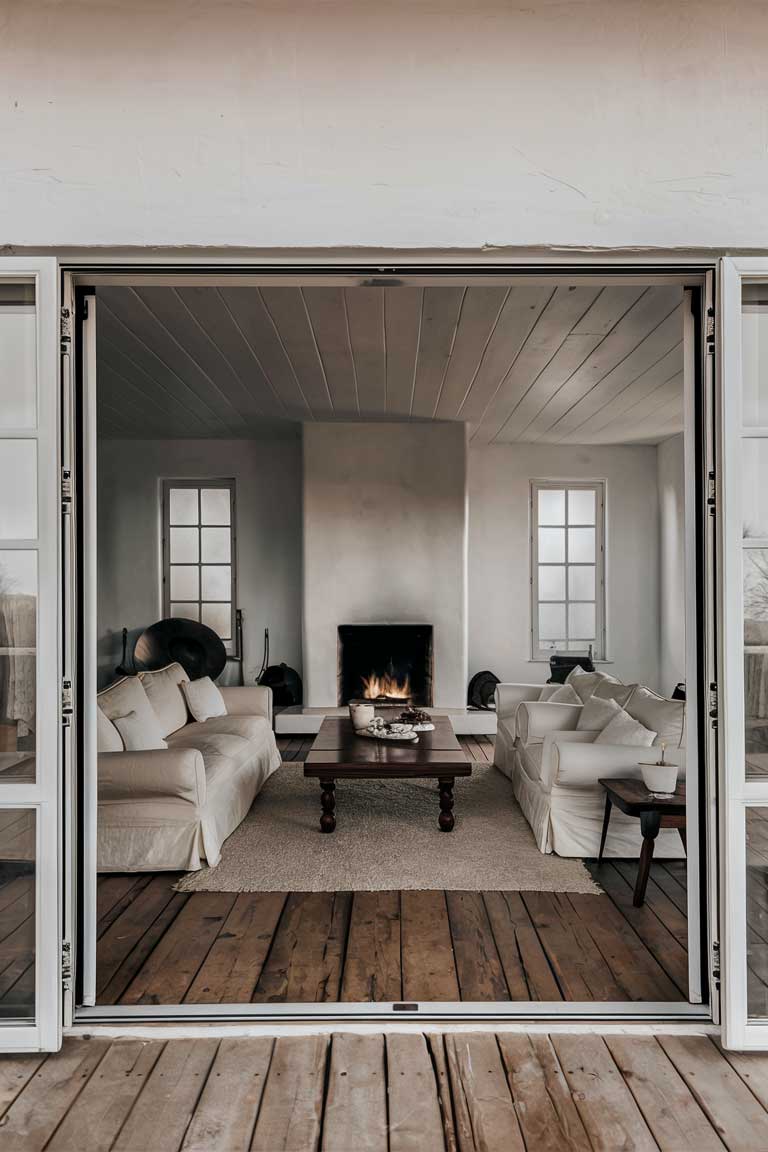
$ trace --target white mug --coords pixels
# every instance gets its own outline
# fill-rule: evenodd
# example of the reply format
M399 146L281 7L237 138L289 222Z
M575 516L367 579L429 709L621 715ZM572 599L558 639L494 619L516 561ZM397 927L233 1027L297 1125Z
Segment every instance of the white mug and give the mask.
M375 714L375 710L374 705L363 703L350 703L348 707L351 721L354 729L359 730L365 729L373 721Z

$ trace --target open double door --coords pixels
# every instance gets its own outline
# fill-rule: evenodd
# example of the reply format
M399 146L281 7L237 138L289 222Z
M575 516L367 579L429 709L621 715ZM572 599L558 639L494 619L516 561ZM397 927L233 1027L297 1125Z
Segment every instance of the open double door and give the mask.
M15 997L0 1013L0 1051L55 1050L73 1016L73 949L78 923L88 925L96 878L80 867L94 829L95 797L75 771L75 752L89 754L87 731L76 741L78 719L71 708L73 679L90 671L77 668L77 638L89 621L76 618L78 581L88 582L89 551L79 553L72 524L72 483L79 463L74 457L75 362L72 273L63 274L56 258L0 258L0 573L35 611L34 642L0 650L16 676L26 676L29 726L25 746L0 775L0 861L9 860L18 879L14 899L29 901L26 965ZM768 491L768 328L763 382L759 378L760 340L748 335L747 366L742 359L742 293L761 316L760 285L764 283L768 326L768 261L721 261L719 325L715 325L710 275L705 268L691 269L695 307L686 328L686 384L691 420L687 421L686 578L688 593L688 678L690 707L707 721L693 726L688 748L691 825L703 832L701 848L689 837L690 919L698 921L701 890L708 895L702 933L691 933L691 1000L708 1001L718 1016L720 975L726 1042L734 1047L768 1047L768 1008L749 996L749 973L756 964L768 965L749 921L745 879L748 867L761 869L760 849L747 854L750 814L768 806L768 767L762 779L755 771L745 707L744 646L744 571L749 552L765 551L768 572L768 539L743 535L744 507L755 505L748 486L756 480ZM638 264L620 274L642 278L645 270ZM596 274L586 264L568 276ZM94 349L77 349L81 364ZM75 571L78 554L83 555L85 571ZM722 936L717 908L722 894ZM88 405L78 413L88 424ZM743 473L745 454L753 471ZM618 270L601 268L602 279ZM715 372L716 335L720 371Z

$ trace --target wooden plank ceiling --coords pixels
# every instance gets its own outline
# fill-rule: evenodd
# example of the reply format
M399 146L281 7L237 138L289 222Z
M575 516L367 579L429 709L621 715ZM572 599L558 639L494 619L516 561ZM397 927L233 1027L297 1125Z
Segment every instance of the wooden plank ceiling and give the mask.
M655 443L683 430L682 291L676 287L536 285L508 287L183 287L99 288L97 332L100 431L106 437L249 437L267 422L347 419L446 420L467 422L474 444L523 442L582 444Z

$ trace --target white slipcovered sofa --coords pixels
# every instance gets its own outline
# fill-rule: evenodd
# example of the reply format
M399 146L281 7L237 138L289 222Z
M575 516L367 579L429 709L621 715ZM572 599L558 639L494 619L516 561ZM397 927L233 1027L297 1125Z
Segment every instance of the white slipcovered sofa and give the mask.
M272 728L272 690L257 686L221 688L228 714L197 722L191 721L181 684L189 678L178 663L157 671L123 678L98 694L98 870L104 872L117 872L200 869L204 859L211 867L219 862L222 844L243 819L264 783L281 763ZM114 722L128 717L140 731L142 716L154 730L156 717L167 746L128 751Z
M656 734L652 746L594 743L599 732L577 727L584 704L558 703L548 699L561 685L521 684L498 684L496 690L497 728L494 763L511 781L515 795L531 827L540 851L570 857L597 857L605 805L605 792L598 783L598 778L641 778L640 761L655 761L664 742L666 760L680 765L680 776L684 775L684 750L685 702L664 699L642 685L625 685L598 672L595 696L616 701L631 717ZM604 855L631 858L638 856L642 843L639 820L625 815L613 806ZM670 858L685 857L678 830L662 829L656 841L654 856Z

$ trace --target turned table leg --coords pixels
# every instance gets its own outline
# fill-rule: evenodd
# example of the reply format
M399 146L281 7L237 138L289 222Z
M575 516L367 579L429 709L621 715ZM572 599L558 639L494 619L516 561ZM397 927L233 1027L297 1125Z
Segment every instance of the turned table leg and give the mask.
M438 822L441 830L445 832L450 832L454 827L455 822L453 812L454 803L453 792L454 778L439 780L439 791L440 813Z
M640 819L643 841L633 899L633 906L639 907L644 903L646 890L655 843L660 828L661 818L660 813L656 811L642 812Z
M320 821L320 829L322 833L332 833L335 829L336 825L335 810L335 782L332 780L321 780L321 801L322 813Z

